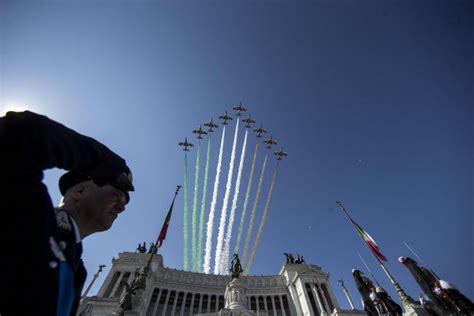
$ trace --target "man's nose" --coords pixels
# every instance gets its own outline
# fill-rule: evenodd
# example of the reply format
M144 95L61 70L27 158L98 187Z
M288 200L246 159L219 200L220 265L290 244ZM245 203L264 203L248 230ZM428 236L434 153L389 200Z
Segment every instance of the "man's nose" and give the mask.
M118 212L119 213L123 212L125 209L125 205L123 203L119 203L116 205L116 209Z

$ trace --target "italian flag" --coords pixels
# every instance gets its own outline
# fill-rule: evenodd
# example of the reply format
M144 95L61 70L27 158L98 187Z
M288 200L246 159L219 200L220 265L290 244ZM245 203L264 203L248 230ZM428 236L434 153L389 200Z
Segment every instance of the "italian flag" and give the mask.
M387 261L387 258L383 255L379 249L377 244L373 238L361 227L348 215L349 219L353 225L359 235L366 243L369 248L379 261Z
M157 248L161 247L166 237L170 221L176 196L179 189L176 192L169 210L161 230L157 241Z

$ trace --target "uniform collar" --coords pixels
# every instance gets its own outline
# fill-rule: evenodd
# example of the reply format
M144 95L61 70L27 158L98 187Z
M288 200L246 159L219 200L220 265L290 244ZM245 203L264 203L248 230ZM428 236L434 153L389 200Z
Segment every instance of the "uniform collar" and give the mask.
M66 208L62 207L55 207L56 219L59 227L69 231L74 231L74 235L76 243L81 243L82 239L81 239L79 227L73 216L68 212Z

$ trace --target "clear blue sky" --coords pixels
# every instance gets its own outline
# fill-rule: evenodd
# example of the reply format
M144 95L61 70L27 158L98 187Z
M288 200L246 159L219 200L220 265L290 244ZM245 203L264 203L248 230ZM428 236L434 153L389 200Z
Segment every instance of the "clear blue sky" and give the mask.
M307 262L317 264L330 273L334 290L342 307L349 307L336 280L343 277L360 309L358 296L351 274L351 268L364 269L357 254L361 253L385 288L396 295L373 258L335 204L335 200L341 200L361 226L373 236L389 260L387 266L410 296L417 297L420 290L406 269L396 261L399 255L411 256L402 241L409 243L441 277L453 283L472 299L474 295L473 181L474 5L468 1L289 1L163 1L0 1L0 107L22 106L46 115L103 142L125 158L133 170L137 189L126 212L120 216L111 231L86 238L84 257L90 280L100 263L108 264L120 251L134 251L138 242L154 240L160 229L176 185L183 182L183 154L176 144L199 124L243 101L252 113L283 145L289 156L281 166L267 223L253 267L254 274L277 274L284 261L283 252L302 253ZM177 203L168 236L162 249L166 266L181 269L183 264L183 196ZM63 171L53 170L46 173L45 180L55 203L60 198L56 183ZM105 276L104 272L93 290L93 295Z

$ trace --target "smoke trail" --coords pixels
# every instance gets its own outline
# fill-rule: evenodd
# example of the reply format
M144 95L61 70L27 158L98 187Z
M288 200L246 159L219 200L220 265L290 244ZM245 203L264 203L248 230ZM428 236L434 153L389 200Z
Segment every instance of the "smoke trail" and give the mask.
M210 273L211 249L212 245L212 241L213 223L214 219L215 209L217 198L220 174L221 170L222 157L224 144L225 132L225 126L223 126L223 130L222 135L220 146L217 166L216 171L216 175L214 185L213 194L211 202L209 217L207 224L206 246L205 251L205 255L203 269L206 274Z
M266 220L267 215L271 200L277 173L278 171L279 163L278 161L275 170L273 174L272 180L267 198L264 209L262 215L261 221L256 236L253 248L247 265L246 274L248 275L250 271L258 245L260 241L260 239Z
M241 177L245 158L246 145L247 143L248 129L246 129L243 143L242 148L238 170L235 188L234 194L232 202L231 211L229 217L229 221L226 234L225 241L224 250L222 258L221 271L224 275L227 265L228 267L228 261L230 248L230 244L232 232L233 225L235 216L235 212L237 207L237 202L239 194L240 188Z
M187 176L188 171L187 154L185 151L184 179L184 216L183 223L184 221L183 227L184 237L183 235L184 243L184 270L187 271L188 269L188 174Z
M242 261L243 262L245 262L247 256L248 248L250 241L252 229L255 221L256 211L259 199L263 181L264 174L266 167L268 155L268 153L266 153L264 160L262 169L260 174L259 183L258 181L257 191L251 213L250 221L244 246Z
M196 264L198 272L202 272L202 259L204 224L205 211L207 192L207 188L209 168L210 154L211 143L211 139L209 136L208 143L206 157L205 171L203 189L203 193L202 197L200 214L199 231L199 237L197 255L197 264Z
M197 214L198 192L199 176L200 154L200 142L199 140L197 151L196 164L195 168L194 191L193 201L192 220L192 271L196 272L197 270L197 241Z
M233 166L234 166L236 146L238 133L239 121L239 117L236 121L236 125L230 159L229 168L227 179L226 188L221 212L220 223L218 232L216 252L214 271L214 274L220 274L220 267L224 235L224 231L226 222L226 214L230 192L232 187Z
M252 162L250 174L247 187L245 199L244 201L242 213L238 230L238 234L235 247L234 249L234 253L238 253L239 251L241 238L247 207L250 194L255 166L257 155L259 145L258 141L255 146L254 154Z

